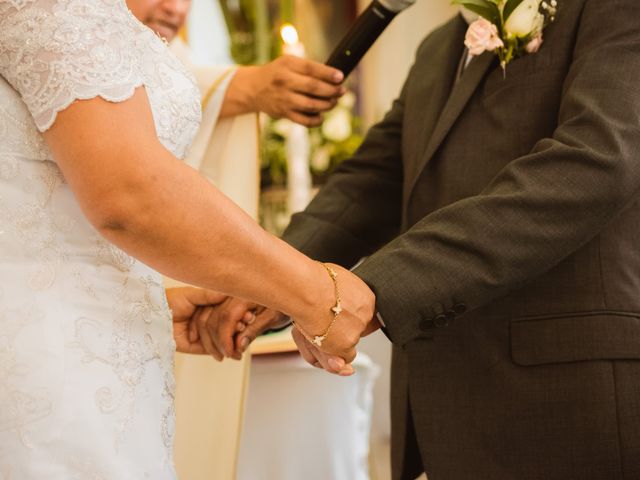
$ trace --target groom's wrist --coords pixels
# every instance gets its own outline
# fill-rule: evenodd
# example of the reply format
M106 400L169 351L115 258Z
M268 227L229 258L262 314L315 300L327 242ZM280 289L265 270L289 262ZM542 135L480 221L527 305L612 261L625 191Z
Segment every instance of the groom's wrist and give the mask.
M264 334L271 333L279 332L288 328L292 325L292 321L290 317L286 315L281 315L281 318L271 324L268 329L264 330Z

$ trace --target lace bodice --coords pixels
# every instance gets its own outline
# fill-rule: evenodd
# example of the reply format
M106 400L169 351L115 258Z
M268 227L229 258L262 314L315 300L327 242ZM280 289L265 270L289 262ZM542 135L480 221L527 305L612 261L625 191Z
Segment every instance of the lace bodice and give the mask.
M151 100L158 136L165 146L179 157L183 157L200 121L199 95L194 95L195 83L183 80L183 69L177 60L166 53L166 47L158 37L134 18L122 0L0 0L0 73L22 97L40 131L48 129L54 123L57 113L76 100L100 96L107 100L117 102L129 98L137 86L145 85L150 98L158 88L164 93Z
M172 462L173 416L173 341L170 318L160 275L104 240L86 219L40 134L55 123L57 114L73 102L98 96L112 102L127 100L139 86L146 90L159 140L173 154L182 159L198 127L200 116L199 93L192 79L159 38L131 15L123 0L0 0L0 478L22 479L173 480L175 476Z

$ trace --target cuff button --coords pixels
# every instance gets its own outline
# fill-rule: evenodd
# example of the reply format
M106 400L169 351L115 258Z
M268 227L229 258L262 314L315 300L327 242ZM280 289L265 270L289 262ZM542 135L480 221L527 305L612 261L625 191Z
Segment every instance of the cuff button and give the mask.
M465 313L467 310L467 306L463 303L459 303L453 306L453 308L454 312L459 315Z
M433 321L436 327L440 328L444 327L448 325L448 321L445 315L441 314L435 317Z
M425 319L421 321L419 325L421 330L426 331L433 329L435 325L434 324L434 320L432 319Z

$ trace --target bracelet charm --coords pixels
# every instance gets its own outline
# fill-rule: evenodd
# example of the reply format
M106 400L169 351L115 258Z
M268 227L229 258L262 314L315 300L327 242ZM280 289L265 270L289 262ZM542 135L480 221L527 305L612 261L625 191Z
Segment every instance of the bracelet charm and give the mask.
M294 321L292 322L296 328L300 331L307 341L319 347L321 347L329 332L335 323L338 317L343 310L341 304L341 299L337 279L338 274L329 266L321 262L318 262L326 269L334 285L334 291L336 299L335 307L334 305L330 310L333 314L333 319L323 334L315 336L312 338Z

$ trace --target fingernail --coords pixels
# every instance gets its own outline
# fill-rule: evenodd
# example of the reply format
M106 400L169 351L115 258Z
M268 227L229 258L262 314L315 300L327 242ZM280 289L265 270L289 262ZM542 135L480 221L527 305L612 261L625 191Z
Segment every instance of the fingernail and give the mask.
M243 353L246 350L250 343L249 338L245 337L243 337L241 341L241 349Z
M344 78L344 74L340 71L336 71L333 75L333 80L337 83L341 82Z
M354 374L355 372L354 368L349 364L350 365L346 365L344 369L342 369L339 373L340 376L350 376Z
M334 370L338 372L339 370L340 372L345 365L345 364L344 360L340 358L329 358L328 361L329 366Z
M240 332L244 331L246 327L245 323L241 322L239 322L237 326L237 330Z

